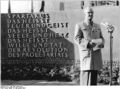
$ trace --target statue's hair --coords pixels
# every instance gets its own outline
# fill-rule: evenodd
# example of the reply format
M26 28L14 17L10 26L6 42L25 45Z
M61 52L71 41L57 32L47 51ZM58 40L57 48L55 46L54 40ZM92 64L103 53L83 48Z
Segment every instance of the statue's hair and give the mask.
M91 7L87 7L84 9L84 13L89 12L94 12L92 8Z

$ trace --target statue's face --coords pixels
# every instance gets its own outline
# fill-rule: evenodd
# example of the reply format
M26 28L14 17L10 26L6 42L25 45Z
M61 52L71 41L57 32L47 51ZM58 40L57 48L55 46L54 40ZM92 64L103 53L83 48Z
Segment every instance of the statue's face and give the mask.
M85 12L85 18L90 21L92 21L93 17L93 12L91 11L87 11L89 12Z

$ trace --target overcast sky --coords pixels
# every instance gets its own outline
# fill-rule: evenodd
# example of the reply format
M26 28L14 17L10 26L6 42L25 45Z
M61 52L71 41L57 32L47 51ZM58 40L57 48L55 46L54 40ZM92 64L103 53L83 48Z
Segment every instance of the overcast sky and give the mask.
M11 0L11 9L12 13L24 13L25 12L30 13L31 9L31 0ZM1 12L3 13L7 13L8 11L8 1L10 0L1 0ZM43 0L32 0L35 2L33 4L34 12L38 12L41 6L41 1ZM51 8L53 4L52 4L51 0L44 0L46 1L45 5L47 6L46 9L47 10L51 9L50 8L50 6ZM47 8L48 6L49 8Z

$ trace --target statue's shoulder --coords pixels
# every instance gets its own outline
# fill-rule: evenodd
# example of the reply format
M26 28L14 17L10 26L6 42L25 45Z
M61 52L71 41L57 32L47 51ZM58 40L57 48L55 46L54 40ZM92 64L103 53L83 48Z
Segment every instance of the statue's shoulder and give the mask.
M100 24L96 23L93 23L93 26L96 28L100 29L101 28Z
M83 22L78 23L76 25L80 28L85 28L85 26Z

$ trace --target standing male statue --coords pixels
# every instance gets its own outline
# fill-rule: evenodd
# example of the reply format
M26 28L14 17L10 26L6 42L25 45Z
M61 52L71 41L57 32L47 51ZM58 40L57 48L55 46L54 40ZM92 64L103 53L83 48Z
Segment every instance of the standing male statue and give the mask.
M83 85L97 85L97 76L98 72L102 67L102 61L101 48L105 47L104 46L104 40L101 30L100 25L93 22L93 18L94 12L92 8L90 7L88 7L84 9L84 12L85 18L83 22L76 24L75 29L75 41L78 45L79 49L80 61L80 69L81 67L80 76L80 84Z

